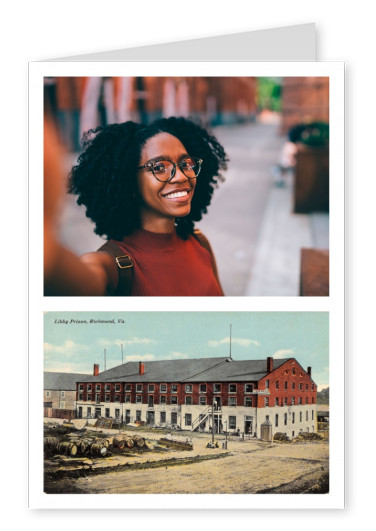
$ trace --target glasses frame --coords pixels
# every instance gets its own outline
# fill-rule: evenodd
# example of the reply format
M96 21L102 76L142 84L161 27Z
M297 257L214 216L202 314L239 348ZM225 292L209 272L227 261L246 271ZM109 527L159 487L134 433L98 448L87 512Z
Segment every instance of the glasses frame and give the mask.
M182 159L178 164L166 158L155 160L151 162L148 162L142 166L138 167L138 169L143 169L147 168L152 172L154 177L160 182L168 182L172 180L176 174L176 168L179 167L183 174L189 179L196 179L200 173L203 159L197 157L187 156ZM163 161L169 162L173 165L173 169L171 171L171 175L168 179L162 180L154 173L154 164ZM193 177L190 177L185 174L184 170L181 166L186 159L193 159L198 162L199 166L198 174Z

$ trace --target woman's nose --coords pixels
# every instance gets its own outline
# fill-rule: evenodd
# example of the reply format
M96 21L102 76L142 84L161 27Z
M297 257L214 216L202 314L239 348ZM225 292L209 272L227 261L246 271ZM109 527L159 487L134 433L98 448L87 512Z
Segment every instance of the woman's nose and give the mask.
M187 180L189 180L177 164L177 166L175 168L175 172L173 176L170 180L169 182L183 182Z

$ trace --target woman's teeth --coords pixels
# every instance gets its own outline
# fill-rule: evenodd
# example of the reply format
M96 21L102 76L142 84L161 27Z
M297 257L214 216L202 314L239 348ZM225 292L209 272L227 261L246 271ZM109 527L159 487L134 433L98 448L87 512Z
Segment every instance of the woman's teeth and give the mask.
M181 192L171 193L164 196L167 198L174 198L183 197L188 195L188 193L187 191L183 191Z

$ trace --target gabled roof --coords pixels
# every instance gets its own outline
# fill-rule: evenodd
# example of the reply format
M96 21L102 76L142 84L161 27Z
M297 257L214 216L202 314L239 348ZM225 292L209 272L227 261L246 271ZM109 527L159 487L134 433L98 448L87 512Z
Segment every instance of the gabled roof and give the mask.
M44 390L63 390L68 391L70 390L75 391L77 381L81 381L82 378L87 376L87 374L73 373L51 372L44 372Z
M81 382L155 382L169 382L226 381L258 381L267 375L267 359L257 360L236 361L228 357L215 358L186 359L172 360L151 361L143 362L145 370L143 375L139 375L139 362L129 362L100 373L96 376L87 376L78 380ZM274 359L274 369L276 369L288 360L286 359Z

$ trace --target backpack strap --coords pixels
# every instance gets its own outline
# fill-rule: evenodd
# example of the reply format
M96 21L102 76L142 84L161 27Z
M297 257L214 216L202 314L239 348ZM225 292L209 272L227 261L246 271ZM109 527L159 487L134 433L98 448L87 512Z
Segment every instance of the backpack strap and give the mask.
M223 295L223 290L220 282L215 258L212 249L208 240L202 232L198 229L194 229L193 235L201 245L204 248L210 253L213 271L216 279L221 290Z
M115 292L111 295L120 296L131 296L132 292L133 278L133 262L130 256L124 254L124 252L113 240L108 241L97 250L99 252L105 252L114 257L118 270L119 277L118 278L118 285Z

